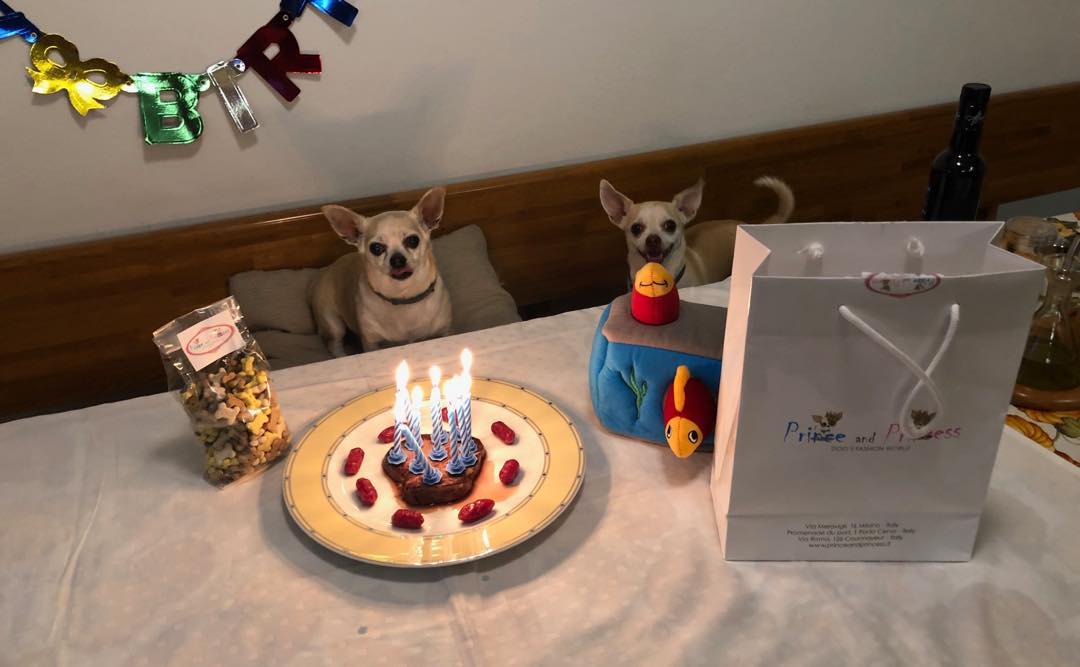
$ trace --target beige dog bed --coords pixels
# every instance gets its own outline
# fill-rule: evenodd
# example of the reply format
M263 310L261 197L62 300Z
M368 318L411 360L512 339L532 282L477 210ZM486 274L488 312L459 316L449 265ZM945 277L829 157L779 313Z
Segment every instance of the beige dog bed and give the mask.
M229 290L239 303L247 324L275 369L333 358L318 335L307 297L309 285L318 276L320 269L254 271L237 274L229 280ZM502 287L487 255L486 241L480 228L471 225L434 239L433 247L440 273L450 294L453 312L453 333L463 333L520 321L514 299Z

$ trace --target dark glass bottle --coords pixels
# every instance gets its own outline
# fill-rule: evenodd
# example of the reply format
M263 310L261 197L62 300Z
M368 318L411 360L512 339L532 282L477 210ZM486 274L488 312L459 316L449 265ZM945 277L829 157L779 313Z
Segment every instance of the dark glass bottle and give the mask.
M986 168L985 160L977 153L991 90L989 85L978 83L967 83L962 89L949 147L937 155L932 163L929 185L922 214L923 220L976 220L982 183Z

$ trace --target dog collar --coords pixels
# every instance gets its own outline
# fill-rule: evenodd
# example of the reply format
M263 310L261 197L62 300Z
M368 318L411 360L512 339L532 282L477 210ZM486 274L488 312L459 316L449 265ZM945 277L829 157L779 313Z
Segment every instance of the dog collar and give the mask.
M408 305L417 303L425 299L433 293L437 282L437 276L428 287L423 291L411 297L397 298L387 297L369 285L374 293L382 299L392 305Z

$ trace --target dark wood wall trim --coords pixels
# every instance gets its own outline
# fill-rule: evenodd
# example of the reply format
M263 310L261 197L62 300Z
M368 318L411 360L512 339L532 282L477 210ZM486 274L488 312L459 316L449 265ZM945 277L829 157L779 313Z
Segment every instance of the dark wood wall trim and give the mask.
M457 184L450 186L443 231L477 223L487 236L491 259L504 283L526 313L551 311L553 304L597 303L624 286L625 248L622 236L606 219L597 200L598 180L605 178L636 200L666 199L704 174L707 184L700 218L761 219L776 207L771 194L751 185L756 176L769 173L789 181L797 196L796 221L917 219L932 156L947 143L954 107L948 104ZM175 316L225 296L227 276L244 270L323 266L348 250L331 231L315 207L0 256L0 310L8 320L0 344L0 418L72 407L162 390L163 372L149 333ZM1080 186L1080 131L1075 120L1080 104L1080 83L994 96L989 111L983 151L989 165L983 208L991 212L1001 203ZM363 213L413 206L421 190L363 198L344 203Z

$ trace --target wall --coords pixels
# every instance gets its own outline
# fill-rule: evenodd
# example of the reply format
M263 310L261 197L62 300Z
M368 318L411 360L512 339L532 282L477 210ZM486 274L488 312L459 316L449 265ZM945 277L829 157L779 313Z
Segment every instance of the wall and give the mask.
M207 128L200 142L188 147L147 147L142 141L135 98L124 95L83 121L71 111L63 95L32 96L25 73L26 49L20 39L0 41L0 252L371 194L953 100L964 80L986 80L1003 92L1078 79L1080 6L1075 0L842 0L803 2L776 0L353 0L362 10L352 31L310 10L293 27L303 50L321 53L325 71L320 77L295 77L303 92L294 104L284 104L251 72L242 81L262 125L250 138L237 135L215 95L205 94L200 104ZM106 56L127 71L198 70L231 54L276 8L275 0L190 0L186 2L17 0L13 3L45 30L62 34L79 46L83 57Z

